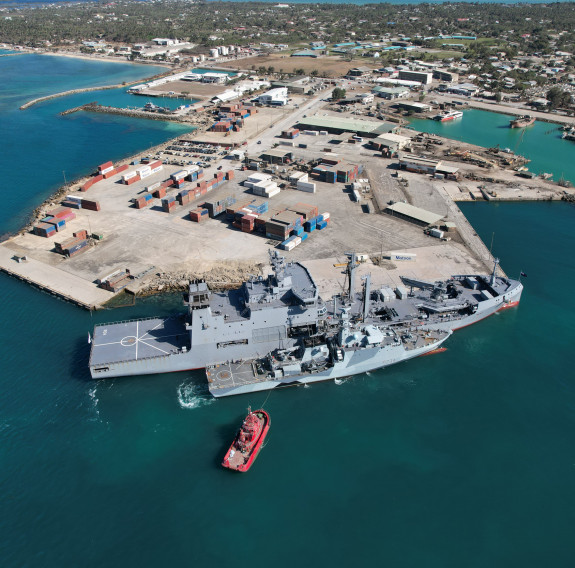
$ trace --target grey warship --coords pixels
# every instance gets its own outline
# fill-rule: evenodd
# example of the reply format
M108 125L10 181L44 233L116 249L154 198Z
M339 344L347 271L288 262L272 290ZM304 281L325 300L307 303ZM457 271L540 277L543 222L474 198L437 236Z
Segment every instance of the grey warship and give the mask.
M520 282L496 275L497 261L491 275L452 276L448 281L432 282L403 278L403 285L396 288L372 288L370 275L364 277L362 285L356 290L357 256L350 253L346 271L348 282L347 290L325 301L319 295L317 287L309 271L300 263L288 262L276 252L271 255L272 273L266 277L253 277L236 290L212 292L204 281L192 281L183 299L189 310L180 317L153 318L97 325L94 330L89 364L92 378L101 378L150 374L206 368L210 392L217 397L353 375L380 368L424 354L438 348L454 329L466 326L519 302L523 286Z

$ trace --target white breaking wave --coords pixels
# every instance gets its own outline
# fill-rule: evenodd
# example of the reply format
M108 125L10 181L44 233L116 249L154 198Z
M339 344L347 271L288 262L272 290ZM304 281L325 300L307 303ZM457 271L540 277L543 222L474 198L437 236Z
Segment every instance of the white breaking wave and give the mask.
M193 409L209 405L215 402L216 400L209 392L208 388L203 385L199 385L192 382L185 381L177 388L178 397L178 401L181 407L187 409Z
M100 415L98 407L99 398L96 396L97 386L96 384L94 387L89 390L89 394L91 401L91 405L94 410L96 415L96 418L99 422L100 418Z
M341 379L335 378L334 381L335 384L339 386L340 385L344 384L346 381L345 379Z

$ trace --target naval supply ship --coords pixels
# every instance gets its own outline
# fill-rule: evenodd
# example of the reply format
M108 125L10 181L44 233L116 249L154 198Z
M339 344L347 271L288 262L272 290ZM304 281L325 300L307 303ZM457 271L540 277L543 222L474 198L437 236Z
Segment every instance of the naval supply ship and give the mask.
M446 281L430 282L403 277L403 287L372 289L370 274L364 277L362 286L356 291L357 256L351 253L346 270L347 290L324 302L309 271L299 263L288 262L276 252L271 255L272 273L266 277L253 277L236 290L220 293L211 291L204 281L192 281L183 299L189 310L180 317L152 318L104 324L95 326L91 347L90 368L92 378L101 378L149 374L207 368L209 388L214 396L224 396L290 384L348 376L379 368L435 350L453 330L476 322L500 310L518 304L523 286L520 282L496 275L497 261L491 275L455 276ZM238 370L233 364L253 368L253 377L243 375L241 386L229 385L229 372L233 383L239 380Z

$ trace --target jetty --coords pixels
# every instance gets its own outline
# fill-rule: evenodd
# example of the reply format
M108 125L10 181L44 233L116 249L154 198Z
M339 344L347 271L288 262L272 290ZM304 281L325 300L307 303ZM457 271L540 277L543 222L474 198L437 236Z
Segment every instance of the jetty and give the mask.
M73 273L29 257L24 260L4 243L0 248L0 271L15 277L62 299L73 303L81 307L91 310L100 307L112 298L114 294L99 287L95 284Z

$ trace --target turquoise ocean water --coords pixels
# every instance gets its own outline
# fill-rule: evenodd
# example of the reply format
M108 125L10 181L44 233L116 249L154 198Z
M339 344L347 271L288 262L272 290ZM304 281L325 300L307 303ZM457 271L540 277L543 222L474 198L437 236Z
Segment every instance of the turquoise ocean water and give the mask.
M201 372L93 381L89 378L87 335L94 323L176 312L182 308L178 295L143 299L133 308L99 312L93 315L0 274L2 297L0 336L0 555L2 567L74 567L243 566L257 561L273 567L312 566L473 567L572 567L574 554L575 497L574 472L575 387L570 354L575 311L569 286L575 277L573 206L559 203L465 204L463 210L486 241L495 232L494 251L509 274L528 273L522 305L454 334L446 352L345 381L272 392L265 404L273 419L268 442L249 475L234 475L218 466L248 405L262 405L268 393L214 400L208 397ZM162 123L78 115L58 119L57 110L73 106L64 98L21 112L16 107L38 93L21 60L25 96L7 92L11 86L0 80L1 120L14 126L5 132L4 146L11 159L2 167L3 232L15 227L59 182L62 168L70 177L86 172L96 163L128 154L175 134L172 127ZM42 167L33 183L20 183L5 170L7 164L30 173L29 155ZM72 86L78 78L53 80L54 91ZM46 72L61 61L40 60ZM93 63L90 81L105 70ZM11 58L0 59L0 78Z
M469 143L487 147L495 147L498 143L502 149L507 148L532 160L527 166L529 170L537 174L544 172L554 173L554 180L559 180L561 176L575 184L575 143L561 138L561 132L558 124L536 121L533 125L523 129L510 129L509 122L514 116L489 112L476 109L464 110L463 118L443 123L427 119L414 119L410 121L412 127L419 131L432 133Z

